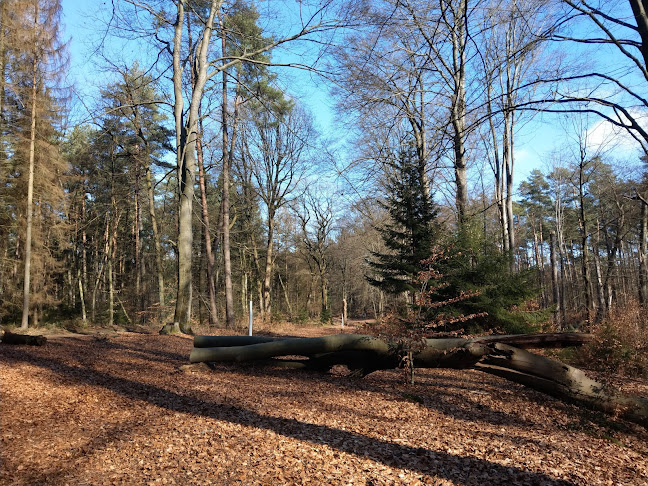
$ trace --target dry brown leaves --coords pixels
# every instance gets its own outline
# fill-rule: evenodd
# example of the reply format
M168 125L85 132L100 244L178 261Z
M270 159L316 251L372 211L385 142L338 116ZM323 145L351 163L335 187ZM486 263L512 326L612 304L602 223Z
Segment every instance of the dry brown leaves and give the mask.
M70 336L51 338L44 348L0 346L1 391L0 414L2 420L0 482L4 485L214 484L253 485L305 484L412 485L644 485L648 484L648 432L640 427L586 412L509 382L474 371L417 370L417 385L405 385L402 372L378 372L362 380L339 375L321 375L251 366L218 365L214 370L183 372L192 344L190 339L174 336L116 334L108 337ZM635 383L630 388L645 395L648 387Z

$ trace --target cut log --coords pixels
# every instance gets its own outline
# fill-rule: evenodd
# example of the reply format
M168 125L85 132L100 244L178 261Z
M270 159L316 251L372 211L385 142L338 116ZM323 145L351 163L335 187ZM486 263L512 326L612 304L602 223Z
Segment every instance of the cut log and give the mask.
M608 388L586 376L583 371L552 359L531 353L521 348L563 347L583 344L591 340L591 335L578 333L549 334L510 336L489 336L474 338L442 338L426 339L412 349L411 356L415 368L450 368L461 369L472 368L502 377L556 397L583 405L589 408L615 414L648 428L648 401L637 397L627 396ZM346 365L355 375L364 376L374 371L401 367L403 356L410 351L403 343L389 343L369 335L341 334L316 338L291 338L287 339L239 336L195 336L197 346L191 351L190 362L245 362L250 361L277 366L327 371L336 365ZM277 359L283 356L303 356L308 359Z
M47 343L47 337L40 335L29 335L21 334L5 331L2 337L2 343L6 344L19 345L28 345L41 346Z
M279 356L296 355L306 356L316 354L347 350L364 351L368 350L384 354L388 353L390 348L385 342L372 336L349 334L340 334L323 337L313 338L298 338L277 340L243 346L200 348L194 348L190 355L190 362L212 361L217 362L241 362L266 359Z
M252 344L257 344L287 339L285 338L279 338L259 336L216 336L196 335L194 338L194 347L199 348L221 347L244 346Z

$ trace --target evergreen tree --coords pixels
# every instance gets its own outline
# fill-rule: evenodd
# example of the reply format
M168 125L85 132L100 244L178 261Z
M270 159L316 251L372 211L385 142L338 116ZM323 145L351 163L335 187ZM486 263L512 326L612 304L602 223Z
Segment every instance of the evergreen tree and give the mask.
M385 225L377 229L381 235L387 252L373 252L369 264L375 273L366 278L373 285L389 293L396 294L408 292L410 301L413 305L416 288L416 281L420 273L425 270L425 265L421 262L431 256L438 232L437 217L437 209L430 194L424 168L418 158L414 144L408 144L403 148L391 167L386 181L387 199L380 203L389 213L390 221Z
M26 328L30 321L36 323L39 310L59 304L63 284L62 252L65 246L64 204L65 196L60 182L67 168L58 148L63 98L59 89L66 58L66 45L60 41L59 20L61 9L60 0L24 0L10 6L4 1L0 7L0 53L2 69L2 85L0 89L0 101L2 145L0 169L1 200L0 232L5 253L23 262L22 305L18 305L18 286L20 279L17 265L0 270L0 277L10 275L15 285L3 287L0 298L6 311L15 318L18 308L22 309L21 327Z
M167 117L160 111L158 103L160 99L154 79L142 71L136 62L128 71L120 73L120 80L107 86L102 92L102 103L106 112L101 121L103 131L113 137L117 146L117 155L127 167L126 174L130 179L128 194L134 206L131 212L134 246L131 251L135 265L134 272L134 294L139 301L133 303L136 309L140 310L146 307L144 273L145 248L152 248L154 255L157 284L157 304L164 307L163 253L155 209L154 192L155 177L153 173L156 166L167 166L162 159L165 154L172 149L170 142L172 132L163 125ZM143 241L143 237L150 233L152 241ZM143 212L145 206L149 209Z

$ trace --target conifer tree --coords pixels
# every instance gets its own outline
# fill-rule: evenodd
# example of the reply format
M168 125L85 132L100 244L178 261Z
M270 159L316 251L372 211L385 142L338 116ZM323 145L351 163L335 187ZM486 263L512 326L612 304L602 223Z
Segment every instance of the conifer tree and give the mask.
M391 221L377 229L381 235L386 248L386 252L373 252L369 264L374 271L373 275L366 276L369 283L389 293L396 294L407 292L410 303L414 304L415 282L418 276L425 268L421 262L430 257L437 234L437 209L430 194L424 170L416 153L415 145L410 143L404 146L394 161L386 181L387 196L384 202L379 202L389 214Z
M103 103L106 113L101 120L104 131L109 132L116 136L119 149L119 155L128 165L131 178L134 226L135 293L136 298L141 300L143 282L143 246L142 235L149 232L144 230L142 207L148 205L148 216L152 239L149 246L154 249L158 292L157 303L162 308L165 304L163 266L163 252L156 214L154 196L154 166L165 165L161 158L166 150L171 150L170 140L173 133L163 125L166 118L160 111L158 103L161 98L158 94L156 84L152 77L144 73L137 64L120 74L121 79L102 90ZM142 302L135 302L136 308L141 311Z
M14 3L13 8L2 8L2 66L3 70L2 107L4 117L5 149L2 163L8 169L3 203L12 206L13 218L18 224L6 229L13 233L14 256L22 257L24 271L21 328L28 328L30 312L35 322L37 315L31 304L44 305L57 303L54 294L61 283L52 275L62 263L56 252L62 250L64 238L61 233L64 195L60 181L66 167L57 145L62 97L58 91L59 83L66 57L66 45L60 41L59 22L61 9L60 0L27 0ZM38 292L36 303L32 297Z

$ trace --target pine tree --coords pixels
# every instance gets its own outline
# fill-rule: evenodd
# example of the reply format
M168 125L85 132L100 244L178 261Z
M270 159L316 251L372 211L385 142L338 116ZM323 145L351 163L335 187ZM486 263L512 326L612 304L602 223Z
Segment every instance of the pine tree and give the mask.
M24 265L21 327L27 328L30 314L36 322L38 308L59 303L62 283L60 254L65 246L63 232L64 196L61 180L66 168L58 149L58 144L61 107L60 77L64 70L66 47L60 40L59 30L61 6L59 0L27 0L13 3L10 9L3 2L1 19L3 83L0 108L3 113L3 178L2 205L6 207L13 223L6 219L2 233L9 236L3 242L15 258L21 259ZM18 307L16 300L16 289L5 288L3 298L7 297L12 301L8 305ZM13 277L18 277L14 268Z
M380 203L389 214L391 221L377 229L381 235L387 252L373 252L369 264L376 274L367 276L369 283L389 293L396 294L407 292L409 296L409 302L413 304L416 288L415 282L418 276L426 267L421 263L432 254L438 231L437 218L437 208L431 197L424 168L418 158L414 144L407 144L394 161L386 181L387 199Z
M113 136L118 146L118 155L128 166L132 196L128 194L134 205L132 212L134 235L133 259L135 263L134 274L134 294L140 301L134 302L136 310L141 310L145 307L144 276L144 247L149 246L153 248L155 255L155 265L158 291L157 302L162 308L165 304L164 293L163 256L156 214L153 188L154 184L154 166L166 165L161 159L166 151L171 150L170 140L172 133L164 125L166 116L160 112L158 103L160 99L155 81L141 70L136 62L128 71L120 73L121 79L102 90L102 97L106 112L102 119L103 130ZM152 239L149 245L144 244L143 236L149 233L145 228L143 210L144 205L148 207L148 216Z

